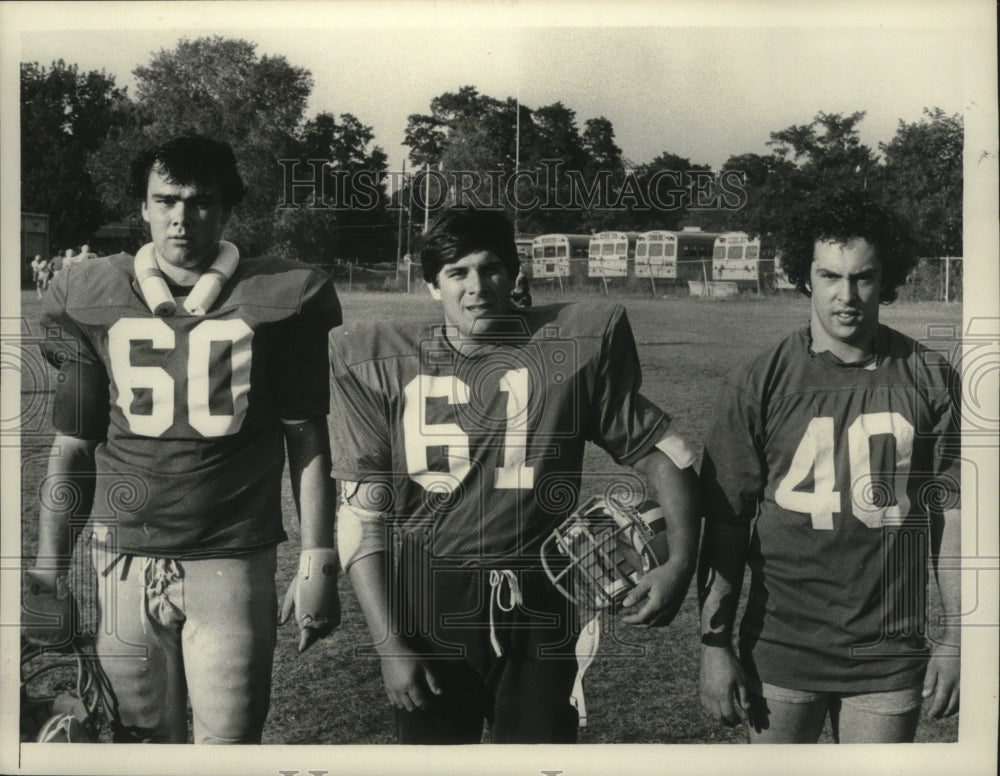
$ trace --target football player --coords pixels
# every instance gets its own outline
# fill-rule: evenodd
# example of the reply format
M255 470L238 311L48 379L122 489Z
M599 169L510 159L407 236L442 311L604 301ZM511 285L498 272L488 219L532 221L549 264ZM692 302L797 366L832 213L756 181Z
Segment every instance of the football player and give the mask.
M847 743L912 741L924 701L932 718L956 714L959 700L959 573L938 559L959 556L959 410L955 402L956 377L943 357L879 322L880 304L892 302L915 261L904 224L864 196L846 195L791 221L784 236L784 265L789 277L811 300L810 324L737 371L725 382L701 469L706 518L698 580L702 605L700 694L703 706L716 720L736 724L741 710L748 716L750 741L767 743L816 742L829 716L835 740ZM947 625L930 647L925 638L928 557L933 561ZM738 658L732 650L731 636L746 564L752 569L749 596L740 629Z
M186 135L147 151L132 164L132 190L153 238L132 257L124 254L65 267L45 297L43 320L46 356L61 371L54 398L55 439L41 496L38 557L28 573L35 612L55 610L37 603L39 595L65 600L75 517L91 514L90 544L98 582L97 653L116 700L115 740L186 743L189 699L196 743L259 743L268 708L277 615L275 587L276 545L285 539L281 510L281 481L287 445L291 483L301 520L301 566L286 600L285 617L297 606L301 650L336 627L340 617L332 518L335 494L329 477L327 333L342 320L334 285L324 273L296 261L242 257L234 245L220 239L231 213L246 191L227 143ZM25 613L36 638L51 643L54 635Z
M662 503L670 552L668 562L644 576L623 604L629 624L667 624L677 612L693 574L697 542L696 485L691 448L671 429L669 417L640 393L641 377L635 342L623 307L603 304L568 304L516 309L510 298L519 263L511 224L501 212L448 209L428 232L420 257L424 278L442 313L423 323L351 325L331 335L331 428L338 430L333 475L344 482L337 542L381 661L385 690L396 712L397 738L402 744L478 743L482 738L484 720L490 720L493 743L575 743L579 719L570 702L576 672L577 613L546 577L540 562L540 545L573 509L581 483L585 443L592 440L619 462L643 473Z

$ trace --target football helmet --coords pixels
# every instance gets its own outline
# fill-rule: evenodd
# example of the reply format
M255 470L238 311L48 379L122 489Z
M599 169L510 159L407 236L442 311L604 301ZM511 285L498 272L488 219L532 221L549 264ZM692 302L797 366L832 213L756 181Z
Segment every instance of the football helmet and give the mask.
M105 722L110 719L113 708L110 686L93 653L83 648L76 640L59 652L54 652L42 645L21 639L20 740L44 743L96 743Z
M667 560L668 550L665 534L665 523L658 505L650 500L635 507L614 495L594 496L556 528L542 544L541 559L544 570L555 587L566 597L584 609L595 611L617 607L642 576Z

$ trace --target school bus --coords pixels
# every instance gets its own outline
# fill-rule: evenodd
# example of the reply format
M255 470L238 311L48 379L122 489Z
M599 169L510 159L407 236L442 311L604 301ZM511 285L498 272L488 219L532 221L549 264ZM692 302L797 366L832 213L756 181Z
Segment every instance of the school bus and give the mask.
M586 235L557 233L541 235L532 239L532 275L534 279L547 278L568 278L579 273L573 271L573 265L581 266L582 260L586 258L590 237Z
M719 233L702 232L698 229L686 229L681 231L655 230L639 234L636 241L634 274L636 278L648 277L672 280L701 279L704 271L708 273L714 242Z
M775 288L775 249L767 240L762 248L760 237L750 238L746 232L727 232L717 237L714 246L711 279L715 281L726 281L735 283L739 288L752 288L760 292L771 291Z
M636 243L638 235L634 232L604 231L595 234L589 239L587 273L587 277L616 278L630 276L629 268L635 257Z

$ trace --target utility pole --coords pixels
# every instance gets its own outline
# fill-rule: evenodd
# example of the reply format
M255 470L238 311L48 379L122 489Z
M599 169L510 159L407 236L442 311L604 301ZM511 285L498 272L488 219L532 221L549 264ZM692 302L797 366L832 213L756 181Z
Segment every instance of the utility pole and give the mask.
M425 165L425 191L424 204L425 212L423 233L426 234L429 228L429 212L430 190L429 161Z
M411 174L409 181L409 194L407 204L407 237L406 241L407 247L406 252L407 256L411 256L411 245L412 223L412 202L413 178Z
M514 175L515 187L518 179L517 174L519 170L519 145L520 121L519 88L516 95L516 116L515 149L515 166ZM517 226L518 217L517 196L516 190L513 191L514 197L514 214L513 223L515 235L518 235Z
M404 157L402 168L402 176L399 187L397 191L397 197L399 208L399 219L397 241L397 266L401 263L402 253L402 240L403 218L402 197L403 185L405 181L406 171L406 160Z

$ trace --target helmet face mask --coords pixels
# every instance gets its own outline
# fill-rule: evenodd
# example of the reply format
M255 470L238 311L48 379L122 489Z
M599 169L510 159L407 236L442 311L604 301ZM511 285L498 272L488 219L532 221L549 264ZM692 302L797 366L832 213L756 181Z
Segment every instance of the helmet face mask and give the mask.
M657 529L662 527L663 520L657 505L651 501L635 507L612 496L596 496L589 500L554 530L542 544L541 557L543 568L555 587L567 598L582 608L595 611L617 608L642 576L663 563L667 558L665 538Z
M94 655L83 650L75 641L67 648L55 653L41 645L22 641L21 662L20 734L22 741L36 741L42 743L96 743L101 726L111 708L110 701L110 689Z

